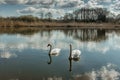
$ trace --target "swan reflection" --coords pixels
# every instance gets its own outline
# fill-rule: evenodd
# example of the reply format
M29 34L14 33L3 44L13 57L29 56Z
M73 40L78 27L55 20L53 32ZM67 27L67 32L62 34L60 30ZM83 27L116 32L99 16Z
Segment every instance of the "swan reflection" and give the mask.
M48 54L49 58L48 64L51 64L52 62L52 58L50 54Z
M72 69L72 61L78 62L79 60L80 62L80 58L78 59L70 59L69 57L69 70L71 73Z
M72 59L69 59L69 70L71 73L72 69Z

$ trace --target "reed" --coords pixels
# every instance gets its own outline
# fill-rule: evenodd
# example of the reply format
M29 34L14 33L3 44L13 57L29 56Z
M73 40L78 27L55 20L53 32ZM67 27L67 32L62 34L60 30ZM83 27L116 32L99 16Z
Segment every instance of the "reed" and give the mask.
M1 18L0 16L0 28L22 28L20 27L25 28L31 27L38 28L47 28L52 29L56 28L54 29L59 28L120 28L120 24L118 23L107 23L107 22L105 23L101 22L103 23L91 22L81 22L77 21L79 22L71 21L67 21L67 22L63 20L50 20L50 21L46 19L44 19L42 20L36 17L26 16L22 17L15 18L17 17L5 18Z

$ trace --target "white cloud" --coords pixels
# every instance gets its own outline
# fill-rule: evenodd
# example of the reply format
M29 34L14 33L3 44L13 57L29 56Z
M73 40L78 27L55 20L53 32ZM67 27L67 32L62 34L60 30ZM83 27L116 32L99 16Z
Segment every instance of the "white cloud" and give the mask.
M58 77L54 76L55 77L48 77L47 80L63 80L63 78L62 77Z
M53 4L54 0L29 0L26 4L30 5L34 5L38 4L43 5L49 5Z
M109 10L110 11L116 15L118 15L120 12L120 1L118 0L90 0L86 1L82 0L0 0L0 4L20 4L27 5L31 7L37 6L34 8L38 9L45 8L55 9L57 10L61 9L65 10L63 9L69 8L69 10L67 9L69 11L70 9L70 11L75 9L79 9L83 7L93 8L100 7L104 8L108 8ZM27 12L25 13L30 12L30 13L34 10L30 11L32 10L30 8L28 12L28 9L27 11L23 9L21 12L21 10L19 11L18 9L18 12L24 13Z
M111 70L107 69L107 67L103 66L105 67L102 67L100 71L98 71L99 76L103 79L101 80L119 80L119 77L117 76L120 76L120 73L113 69L109 69Z
M94 0L97 1L99 3L111 3L113 1L111 0Z
M119 73L116 69L115 71L115 68L113 64L108 64L107 66L103 66L100 70L95 70L97 71L93 70L90 72L86 72L85 74L79 75L74 76L74 80L75 79L82 80L80 79L85 80L99 80L97 79L104 80L119 80L120 75L120 71Z
M51 43L56 47L63 49L69 49L68 45L71 43L73 44L73 48L75 49L75 48L84 50L84 47L87 51L91 52L95 52L99 54L99 53L102 54L109 54L108 51L113 50L117 50L115 49L119 50L120 48L120 39L119 35L118 35L115 33L106 33L106 36L108 36L107 41L95 42L90 41L86 42L80 41L80 37L79 39L75 39L75 33L73 30L73 35L70 30L69 32L68 30L69 35L71 35L73 36L68 37L67 38L65 34L63 33L65 32L57 31L51 31L50 33L48 32L43 31L42 33L40 32L30 36L18 35L17 34L17 38L14 34L13 39L16 41L12 42L11 37L3 35L0 36L1 39L3 39L0 43L0 50L7 49L5 48L14 49L21 51L28 48L36 49L40 49L47 50L47 47L46 47L48 43ZM80 33L76 33L80 35L82 31L80 30L76 31ZM11 40L7 42L5 42L3 41L6 40ZM41 35L43 36L40 36Z
M18 13L26 14L30 13L34 13L38 11L39 10L33 7L28 7L26 8L21 10L17 10Z
M103 5L100 5L98 1L96 0L89 0L84 6L88 8L103 8Z
M49 12L51 12L55 17L58 16L62 16L67 12L71 12L72 10L71 9L75 8L79 8L84 5L84 2L80 0L68 0L70 1L64 0L47 0L49 1L45 0L30 0L25 4L29 4L29 7L27 7L21 10L17 10L17 13L26 14L32 13L30 14L34 13L32 14L36 13L37 14L41 13L45 13L45 14ZM67 10L67 11L63 8L70 8L70 10Z
M21 10L17 10L18 13L24 13L22 14L27 13L25 14L29 13L34 14L36 11L40 13L41 12L49 12L47 11L51 12L50 11L54 13L55 12L56 14L56 12L60 12L60 14L58 13L57 16L59 14L61 17L61 13L63 16L63 13L70 12L71 12L76 9L79 9L83 7L92 8L108 8L109 11L114 14L117 15L120 13L120 1L118 0L113 1L111 0L88 0L87 2L80 0L25 0L27 1L23 0L18 0L14 1L16 0L13 0L9 1L5 2L7 1L4 2L11 4L12 3L29 5L30 6L26 8ZM56 16L55 14L52 15L55 15Z
M36 4L47 5L52 4L54 0L1 0L0 3L5 4L23 4L36 5Z
M113 14L116 16L119 14L120 14L120 1L118 0L113 0L109 6L108 5L108 10Z
M86 48L87 46L87 48L90 52L93 51L102 52L100 53L104 54L111 49L110 48L109 46L104 46L100 44L100 45L94 42L88 42Z
M84 4L84 1L78 0L73 0L65 1L67 0L62 0L57 3L57 7L62 8L75 8L80 6Z
M115 4L111 4L111 8L114 10L119 10L120 12L120 1L118 2L113 3Z
M14 53L11 53L7 51L2 52L0 54L0 58L4 58L7 59L15 57L16 57L18 56Z
M0 4L5 4L4 0L0 0Z
M28 0L5 0L3 1L7 4L24 4L28 2Z
M78 40L74 40L70 38L66 38L66 37L63 32L62 34L61 31L51 31L51 33L45 32L41 33L41 34L39 33L33 34L35 35L27 36L19 35L13 39L15 40L14 43L14 44L10 42L6 42L2 41L0 43L0 50L2 50L8 48L11 50L15 49L19 51L21 51L28 48L36 49L40 50L38 49L48 50L47 45L48 43L52 43L54 47L57 47L63 49L68 49L68 47L69 41L75 44L73 46L74 48L80 48L80 46L82 46L82 42L81 44ZM9 39L11 39L11 37L8 38L8 37L4 37L4 35L0 37L1 38L5 39L6 41L6 38ZM42 34L43 36L39 36ZM81 45L79 45L80 43ZM76 46L77 44L77 47Z
M44 13L44 15L49 12L51 12L53 16L54 15L59 16L56 14L60 14L58 15L63 16L65 13L63 9L59 9L49 8L38 8L32 7L28 7L26 8L21 10L17 10L17 13L22 14L31 14L29 13L34 14L34 13L37 14Z

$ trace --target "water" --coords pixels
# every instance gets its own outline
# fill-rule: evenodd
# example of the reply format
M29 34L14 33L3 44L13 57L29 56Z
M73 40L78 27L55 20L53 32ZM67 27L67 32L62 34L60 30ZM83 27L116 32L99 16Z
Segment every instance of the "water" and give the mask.
M25 33L24 34L20 33L1 33L0 36L0 80L120 80L120 60L119 62L120 56L120 30L98 30L94 29L86 30L88 29L83 29L81 30L78 29L74 30L43 30L29 34ZM70 50L70 44L72 44L72 48L80 50L82 53L79 60L77 61L72 61L68 59ZM58 56L48 55L49 51L49 47L46 46L50 43L55 48L60 48L61 50L59 55Z

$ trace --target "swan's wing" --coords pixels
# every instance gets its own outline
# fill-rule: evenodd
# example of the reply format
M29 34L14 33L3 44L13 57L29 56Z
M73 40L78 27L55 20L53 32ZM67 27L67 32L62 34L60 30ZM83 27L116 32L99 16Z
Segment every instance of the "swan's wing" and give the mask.
M73 54L81 55L81 51L79 50L73 50L72 53Z
M73 50L72 53L72 57L75 58L79 57L81 55L81 51L79 50Z
M57 48L55 48L51 50L51 54L54 55L58 56L60 52L61 49Z

